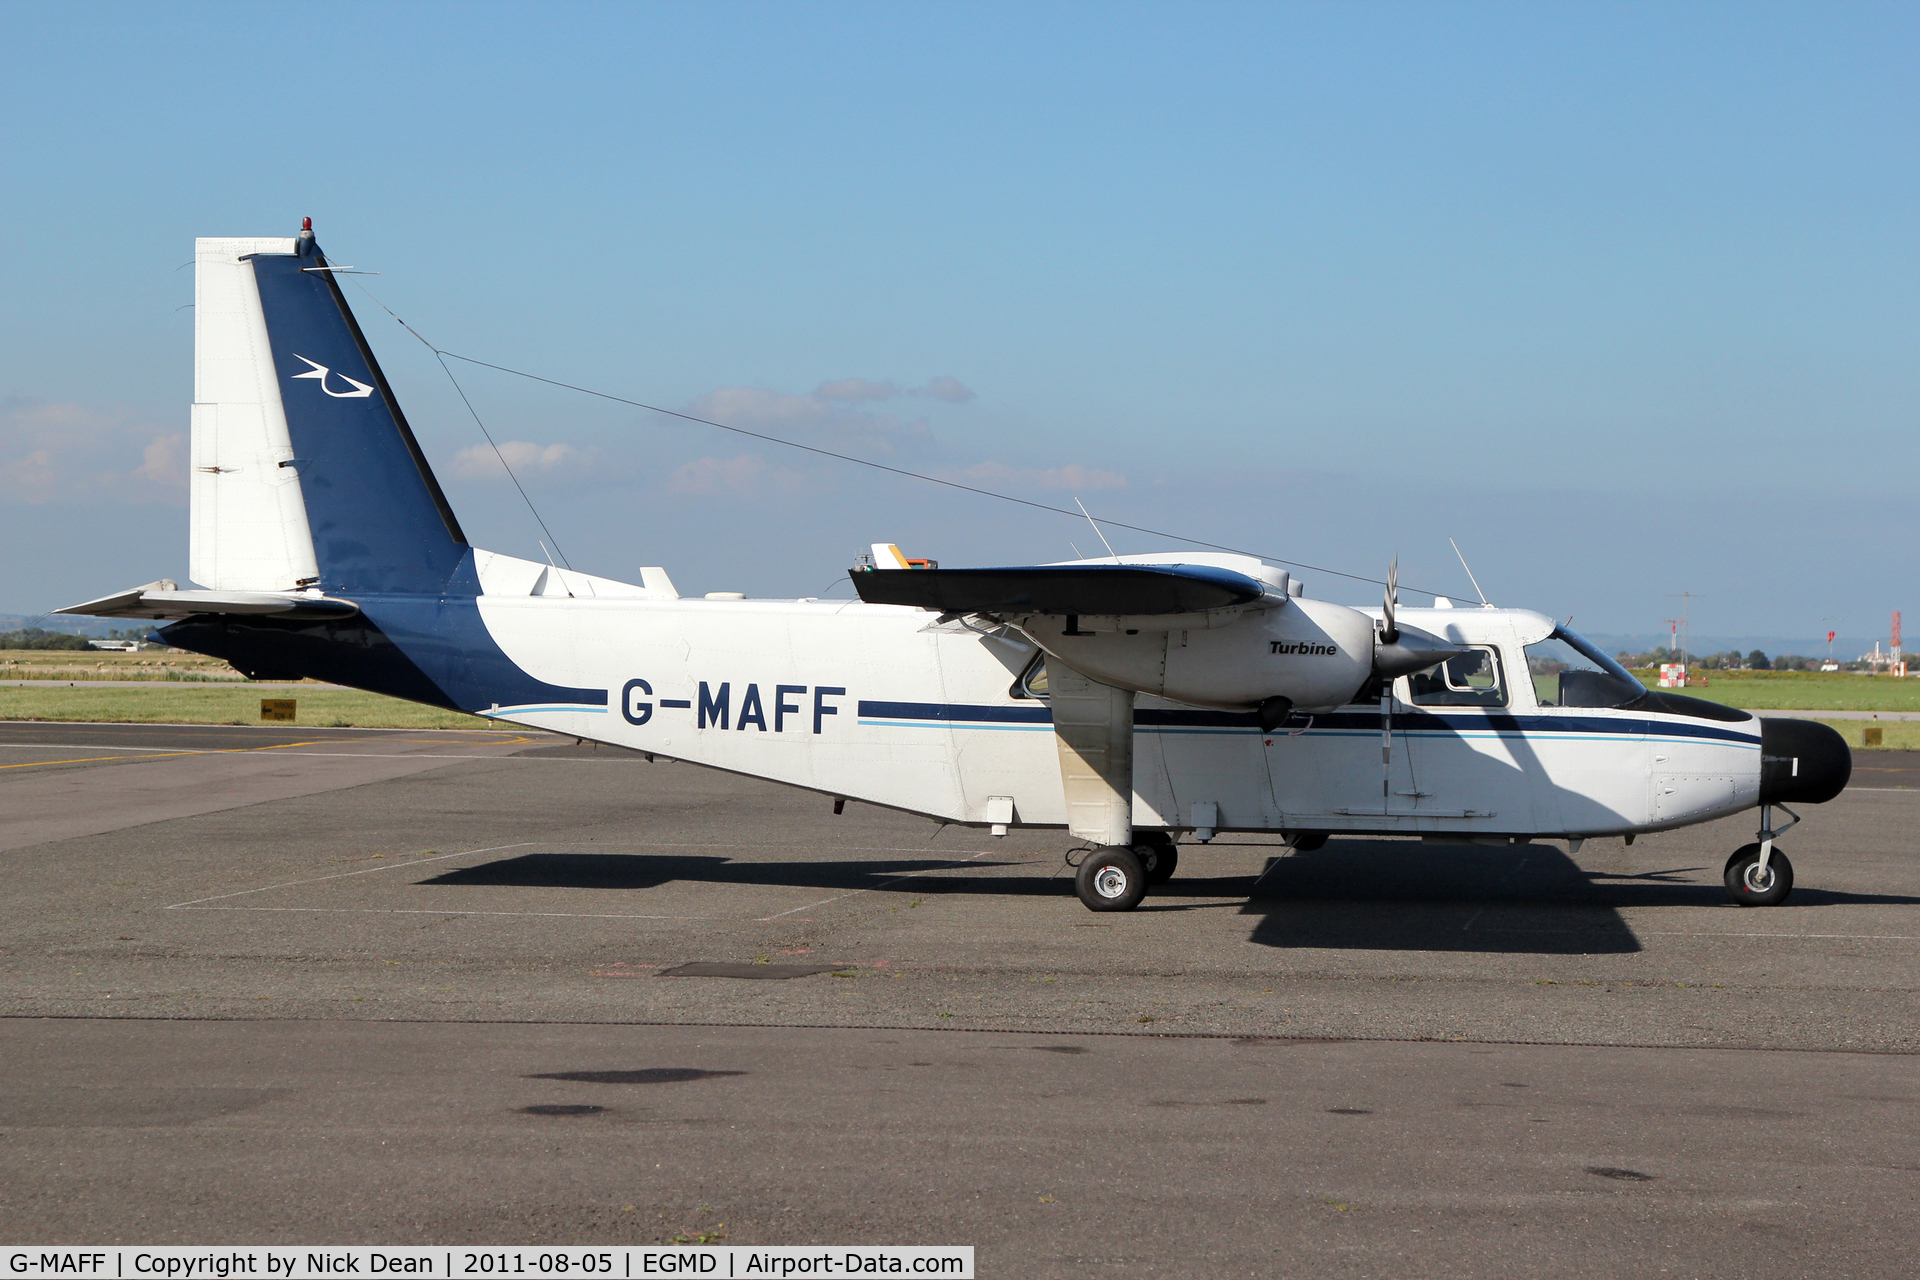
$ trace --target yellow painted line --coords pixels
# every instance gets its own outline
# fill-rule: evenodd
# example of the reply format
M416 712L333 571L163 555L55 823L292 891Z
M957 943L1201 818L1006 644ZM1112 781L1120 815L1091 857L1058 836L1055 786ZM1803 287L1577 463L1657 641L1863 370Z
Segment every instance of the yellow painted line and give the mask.
M0 766L0 770L79 763L109 761L134 762L190 755L211 754L244 753L320 744L320 740L313 742L288 743L249 748L209 749L145 754L96 757L54 761L38 761Z

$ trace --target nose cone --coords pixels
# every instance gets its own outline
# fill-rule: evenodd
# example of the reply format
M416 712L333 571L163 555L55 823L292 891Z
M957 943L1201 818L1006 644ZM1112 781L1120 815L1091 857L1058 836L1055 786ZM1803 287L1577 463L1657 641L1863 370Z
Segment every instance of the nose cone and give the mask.
M1851 753L1844 739L1833 728L1811 721L1772 717L1762 719L1762 769L1759 797L1761 804L1785 802L1821 803L1835 798L1846 786L1851 774Z
M1382 643L1376 636L1374 659L1374 672L1384 678L1392 679L1424 670L1467 651L1465 647L1420 630L1402 625L1398 629L1398 636L1393 644Z

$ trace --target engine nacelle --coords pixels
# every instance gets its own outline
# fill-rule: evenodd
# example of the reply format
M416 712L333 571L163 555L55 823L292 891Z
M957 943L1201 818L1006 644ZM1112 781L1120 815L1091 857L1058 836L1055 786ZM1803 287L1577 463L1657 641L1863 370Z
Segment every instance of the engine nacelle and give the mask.
M1297 597L1278 608L1250 610L1214 629L1089 631L1075 619L1030 615L1020 625L1042 649L1092 678L1111 685L1195 705L1237 710L1252 708L1273 697L1285 698L1301 711L1327 710L1347 703L1375 669L1376 625L1369 615L1339 604ZM1067 622L1075 621L1078 634L1068 632Z

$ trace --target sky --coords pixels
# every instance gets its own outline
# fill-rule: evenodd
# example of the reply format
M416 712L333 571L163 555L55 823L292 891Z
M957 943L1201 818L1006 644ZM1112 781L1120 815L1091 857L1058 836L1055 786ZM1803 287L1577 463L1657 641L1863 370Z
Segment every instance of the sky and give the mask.
M1103 550L1088 522L842 463L455 361L460 388L380 304L445 351L1055 507L1302 564L1309 594L1364 605L1395 555L1408 604L1434 590L1474 598L1451 537L1494 603L1538 608L1595 633L1654 634L1685 604L1695 634L1885 637L1890 609L1920 610L1911 515L1920 496L1920 281L1916 260L1920 8L1891 5L1375 4L705 4L0 6L0 239L8 265L0 343L0 611L28 615L186 570L193 237L291 235L308 215L328 255L370 271L348 295L468 533L479 546L543 560L542 534L459 397L464 390L573 566L622 580L663 564L683 592L842 595L854 554L880 540L952 566L1044 562ZM1180 549L1179 538L1108 529L1117 552Z

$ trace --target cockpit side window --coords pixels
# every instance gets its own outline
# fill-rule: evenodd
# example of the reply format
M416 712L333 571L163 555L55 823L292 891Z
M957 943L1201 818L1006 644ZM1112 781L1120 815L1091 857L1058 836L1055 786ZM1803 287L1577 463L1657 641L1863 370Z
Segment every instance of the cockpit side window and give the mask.
M1524 647L1537 702L1542 707L1617 707L1645 694L1646 688L1620 665L1588 641L1563 627L1555 630L1549 638Z
M1417 706L1447 706L1502 707L1508 704L1508 695L1498 651L1490 646L1474 646L1466 652L1432 668L1409 677L1410 702Z

